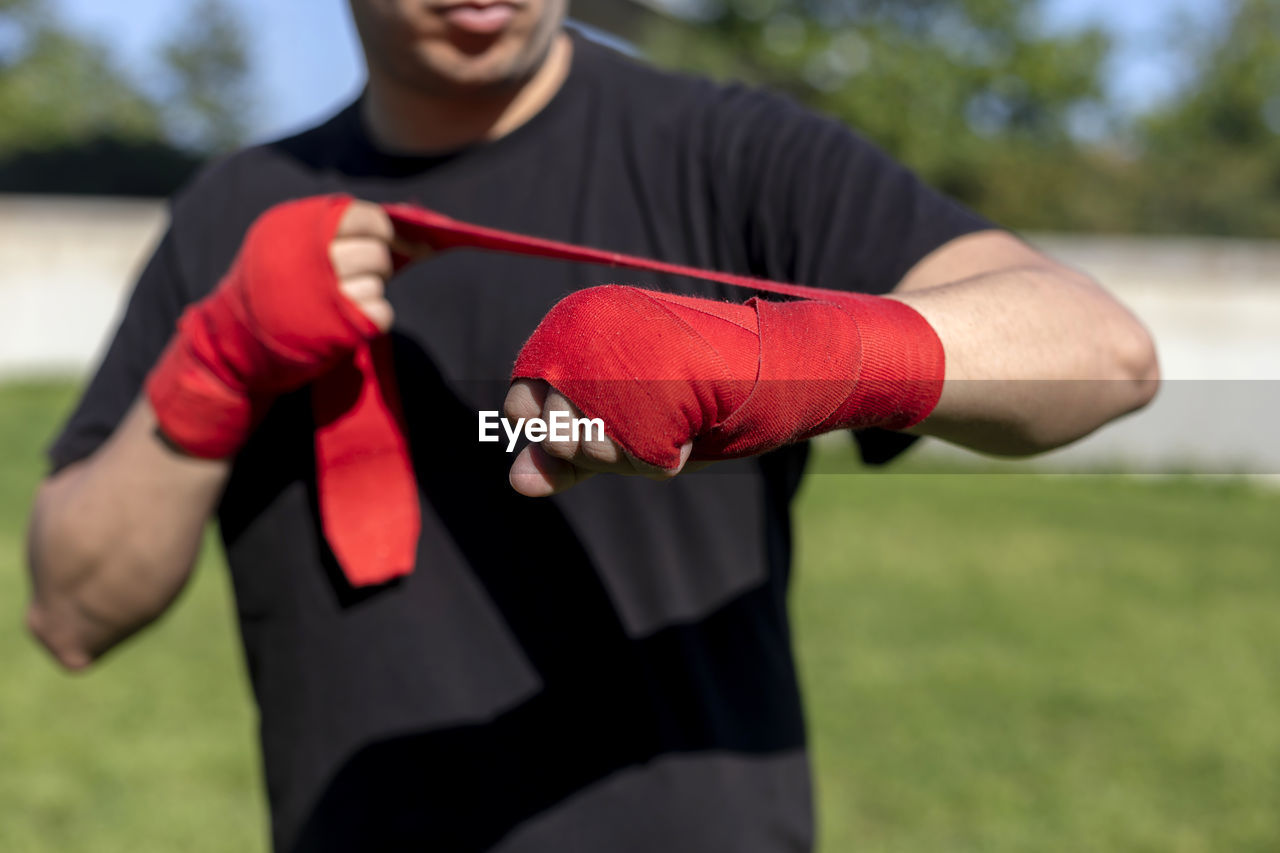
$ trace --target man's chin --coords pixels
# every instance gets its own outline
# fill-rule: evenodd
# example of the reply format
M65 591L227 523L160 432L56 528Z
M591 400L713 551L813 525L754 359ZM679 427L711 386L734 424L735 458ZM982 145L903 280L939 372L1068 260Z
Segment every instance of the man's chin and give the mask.
M536 68L524 69L520 67L519 52L514 46L498 42L481 52L465 52L452 45L440 45L422 57L423 65L438 86L459 92L478 93L499 91L520 85Z

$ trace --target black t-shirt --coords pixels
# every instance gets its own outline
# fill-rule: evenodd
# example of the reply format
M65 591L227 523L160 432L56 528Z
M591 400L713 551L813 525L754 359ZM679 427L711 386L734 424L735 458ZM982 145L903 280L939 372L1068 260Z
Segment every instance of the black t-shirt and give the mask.
M749 295L716 285L537 259L456 250L410 267L390 283L395 360L424 507L417 568L411 576L383 587L355 590L346 584L319 532L307 390L281 397L237 459L219 511L260 727L277 850L604 851L801 851L812 845L809 770L785 604L791 544L789 507L805 461L801 446L666 482L600 476L552 500L527 500L509 490L505 444L479 444L477 411L500 409L514 355L549 307L573 289L615 281L741 301ZM885 293L931 249L989 224L936 194L850 131L773 95L657 71L577 37L572 72L549 106L505 138L438 157L396 157L373 146L354 106L296 137L240 152L208 169L172 202L172 226L142 276L104 362L51 454L56 467L90 455L117 426L170 335L181 308L215 288L254 217L281 200L341 190L373 201L413 201L478 223L677 262L833 288ZM889 457L905 442L883 432L864 437L864 455Z

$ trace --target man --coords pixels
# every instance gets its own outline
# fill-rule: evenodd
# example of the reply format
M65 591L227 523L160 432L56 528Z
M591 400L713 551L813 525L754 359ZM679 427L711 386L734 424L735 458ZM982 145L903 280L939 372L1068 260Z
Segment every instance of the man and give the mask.
M521 417L580 404L532 374L509 386L513 361L542 319L565 295L620 278L602 267L458 250L420 260L393 278L392 257L407 251L379 202L415 201L464 220L616 250L850 292L887 293L930 326L945 354L945 384L928 418L910 429L994 453L1028 454L1073 440L1150 399L1157 375L1151 341L1139 323L1095 284L935 194L848 131L769 95L659 73L562 31L564 0L453 2L352 0L370 77L360 101L319 127L215 164L174 200L170 230L141 278L104 363L51 453L55 469L38 494L29 537L34 586L28 625L64 666L80 669L161 613L186 582L206 517L216 509L232 572L245 651L257 702L276 850L803 851L812 844L808 766L785 607L790 544L788 505L804 468L803 444L677 476L689 450L670 466L641 462L621 438L631 418L615 419L605 442L531 445L514 458L476 439L476 412L502 407ZM320 519L310 386L278 392L232 458L194 458L162 428L145 388L185 306L216 295L253 221L279 202L337 192L353 195L327 248L338 292L378 331L388 329L422 509L414 572L387 584L352 585L327 545ZM743 294L704 281L628 274L622 281L739 303ZM867 457L887 458L910 439L871 430L858 435ZM589 477L601 469L650 477Z

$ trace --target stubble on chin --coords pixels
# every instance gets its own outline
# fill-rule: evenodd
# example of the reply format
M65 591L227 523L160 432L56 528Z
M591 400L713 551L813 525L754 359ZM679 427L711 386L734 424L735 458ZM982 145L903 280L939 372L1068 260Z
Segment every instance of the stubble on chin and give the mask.
M387 69L400 83L437 96L463 95L471 97L499 97L512 95L533 78L546 60L562 31L561 22L555 22L549 33L536 32L529 36L505 38L495 42L486 50L471 53L452 43L420 43L413 48L412 57Z

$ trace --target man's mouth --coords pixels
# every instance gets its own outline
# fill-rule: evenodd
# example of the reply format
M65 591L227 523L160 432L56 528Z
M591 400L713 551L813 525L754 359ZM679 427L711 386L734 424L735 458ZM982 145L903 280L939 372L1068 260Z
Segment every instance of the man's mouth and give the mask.
M514 17L518 10L517 4L506 2L488 2L480 0L476 2L448 3L437 8L438 12L452 28L474 35L492 35L504 29Z

